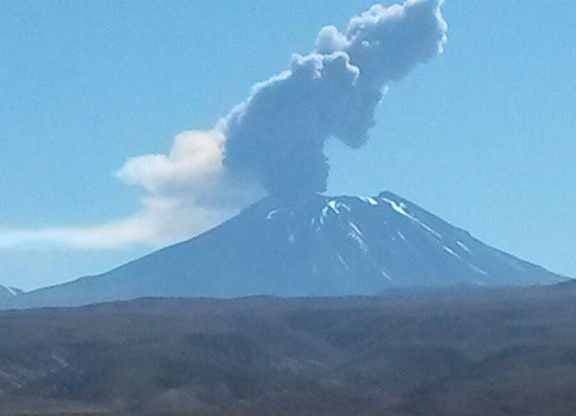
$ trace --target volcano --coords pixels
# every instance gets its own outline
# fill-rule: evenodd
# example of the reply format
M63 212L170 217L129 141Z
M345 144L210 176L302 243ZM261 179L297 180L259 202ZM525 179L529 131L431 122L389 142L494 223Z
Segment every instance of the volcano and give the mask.
M234 297L255 295L304 296L334 296L376 294L391 288L466 286L511 286L555 283L567 278L482 243L467 232L450 224L413 203L390 192L383 192L377 196L365 198L345 196L335 197L316 195L289 200L269 197L249 207L235 217L215 228L190 240L165 248L100 275L84 277L71 282L26 293L8 302L10 307L69 306L142 297Z

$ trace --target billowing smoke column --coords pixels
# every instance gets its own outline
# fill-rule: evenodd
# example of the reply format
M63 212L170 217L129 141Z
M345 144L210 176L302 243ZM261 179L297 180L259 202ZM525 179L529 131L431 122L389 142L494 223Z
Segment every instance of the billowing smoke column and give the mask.
M271 195L288 196L301 193L322 192L326 190L329 167L323 150L326 140L333 136L351 147L359 147L367 140L369 129L374 125L374 113L388 83L399 80L418 64L425 62L441 53L446 42L447 25L441 14L442 0L407 0L404 4L390 6L376 5L352 19L343 33L333 26L324 27L319 33L314 51L306 56L294 55L290 69L254 87L252 94L246 101L235 108L221 123L219 129L226 138L223 164L231 174L256 179Z
M375 110L388 84L400 79L419 63L426 61L441 53L446 40L447 27L440 12L442 0L408 0L401 5L387 6L377 5L350 20L345 32L330 26L320 30L314 51L306 56L294 55L290 69L255 86L250 97L207 131L186 131L177 135L171 150L166 154L150 154L130 158L117 173L121 181L144 190L140 210L129 217L96 227L38 230L17 230L9 235L8 241L62 241L70 245L85 247L115 247L138 243L162 245L205 231L232 216L267 193L284 199L326 190L329 168L323 147L329 138L335 138L352 147L360 147L367 139L369 130L373 126Z
M140 209L130 216L92 227L70 227L27 230L0 230L0 247L35 242L54 242L80 248L114 248L143 243L156 246L170 243L201 233L236 214L243 208L268 193L281 198L325 191L329 169L323 146L331 136L353 147L359 147L367 140L368 132L374 123L374 113L388 83L400 79L419 63L424 62L441 53L446 40L447 27L440 12L442 0L407 0L404 4L387 7L378 4L351 20L343 33L331 26L321 29L313 52L305 56L294 55L290 69L256 86L248 99L234 109L212 129L207 131L185 131L176 136L171 150L166 154L149 154L130 158L116 174L121 180L144 191Z

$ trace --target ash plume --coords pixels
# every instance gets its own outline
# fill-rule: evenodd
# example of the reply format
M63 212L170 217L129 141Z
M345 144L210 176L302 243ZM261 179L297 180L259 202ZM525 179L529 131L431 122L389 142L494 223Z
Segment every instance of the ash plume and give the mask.
M294 55L289 69L254 87L251 96L222 120L220 128L226 139L224 164L232 173L256 179L269 193L279 196L305 192L322 192L326 190L329 167L324 152L324 145L327 139L333 137L352 147L359 147L367 141L369 129L374 125L374 113L387 85L404 77L418 64L425 62L441 53L447 38L447 25L441 14L442 0L408 0L403 4L390 6L376 5L350 20L347 28L342 32L332 25L320 30L314 51L305 56Z
M48 242L82 248L118 248L139 244L160 246L201 233L236 214L243 208L266 194L282 197L326 191L329 166L324 150L325 141L334 138L353 148L363 146L374 123L374 113L388 85L404 77L416 66L442 53L446 40L447 26L441 14L442 0L407 0L403 3L390 6L376 5L350 20L346 28L342 31L331 25L319 31L313 51L305 55L294 55L288 69L253 87L251 95L207 131L189 130L176 135L171 151L166 154L143 155L129 159L116 175L125 184L140 188L143 192L139 209L130 215L102 224L74 227L67 226L42 229L13 229L0 226L0 249L33 243L44 244Z
M441 14L442 0L407 0L403 4L390 6L376 5L350 20L345 30L340 31L334 26L326 26L319 32L313 51L306 55L294 55L289 69L255 85L250 96L221 119L212 130L188 132L178 135L168 155L147 155L129 159L117 175L126 183L144 188L147 203L139 216L152 225L146 239L153 242L164 242L204 231L233 215L267 193L279 197L326 191L329 167L323 148L328 139L335 138L355 149L366 142L370 128L374 125L374 113L389 83L400 80L416 66L442 53L446 40L447 26ZM149 209L150 201L163 207L162 216Z

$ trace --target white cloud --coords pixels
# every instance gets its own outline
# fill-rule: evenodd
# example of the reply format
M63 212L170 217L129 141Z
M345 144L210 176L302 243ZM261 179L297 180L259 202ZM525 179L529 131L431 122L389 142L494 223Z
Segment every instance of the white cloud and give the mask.
M29 245L60 245L82 249L115 249L138 245L145 245L155 247L192 237L224 221L263 194L258 187L230 176L223 166L223 149L224 137L217 130L211 131L188 131L178 134L169 153L138 156L128 160L117 173L117 177L126 184L142 188L145 194L142 198L140 209L132 215L102 224L83 227L58 227L39 229L20 229L0 228L0 249Z
M175 137L173 147L168 155L158 154L139 156L128 160L118 173L118 177L127 184L141 186L149 192L155 194L168 192L175 189L210 188L220 180L223 173L222 169L224 138L217 130L211 131L187 131L179 134Z

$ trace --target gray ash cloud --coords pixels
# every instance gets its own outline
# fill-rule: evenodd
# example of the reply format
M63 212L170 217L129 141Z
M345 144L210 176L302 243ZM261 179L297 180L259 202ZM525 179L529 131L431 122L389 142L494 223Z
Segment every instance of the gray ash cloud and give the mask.
M276 195L288 195L305 192L322 192L326 190L329 165L324 153L324 143L331 138L337 139L353 148L362 146L368 138L370 129L374 124L374 113L389 83L402 79L416 66L442 53L447 37L447 25L441 13L442 0L409 0L402 4L389 6L377 5L351 19L346 29L342 32L333 26L324 27L319 33L314 51L305 56L294 55L289 69L255 86L250 97L231 111L221 122L219 128L226 138L224 150L224 166L234 175L244 176L256 180L270 193Z

